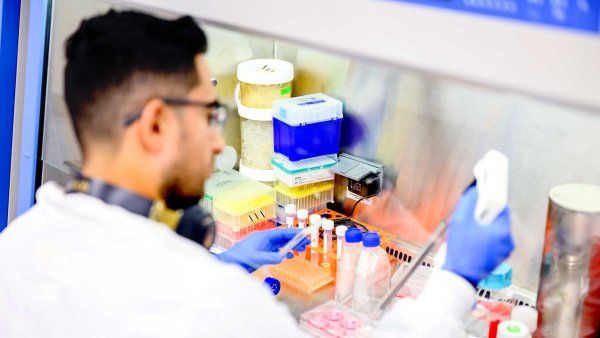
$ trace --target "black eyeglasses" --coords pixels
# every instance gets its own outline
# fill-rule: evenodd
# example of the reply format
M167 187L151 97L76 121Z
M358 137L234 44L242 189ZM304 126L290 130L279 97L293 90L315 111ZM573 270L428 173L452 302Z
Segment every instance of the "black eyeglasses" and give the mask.
M209 116L209 126L215 126L218 130L222 130L225 124L227 117L227 111L226 107L216 100L212 102L205 102L180 98L171 98L163 97L160 99L168 105L179 106L194 106L198 107L211 109ZM124 122L125 128L131 125L142 116L142 112L138 112L125 120Z

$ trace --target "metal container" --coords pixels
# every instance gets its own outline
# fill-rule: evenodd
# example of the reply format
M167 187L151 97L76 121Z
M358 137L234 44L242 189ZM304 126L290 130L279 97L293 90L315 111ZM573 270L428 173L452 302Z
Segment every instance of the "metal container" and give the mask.
M545 243L537 305L540 312L540 327L536 332L536 337L562 338L571 337L594 337L598 329L600 314L600 186L581 184L566 184L554 188L550 191Z

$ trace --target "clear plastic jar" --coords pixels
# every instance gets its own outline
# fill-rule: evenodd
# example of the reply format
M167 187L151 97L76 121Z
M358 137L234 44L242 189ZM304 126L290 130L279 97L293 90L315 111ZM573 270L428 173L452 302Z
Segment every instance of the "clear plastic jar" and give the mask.
M238 65L237 76L239 83L239 90L236 90L236 100L238 107L238 112L241 118L241 162L240 171L243 167L256 175L248 176L264 182L265 173L259 171L269 171L270 182L274 179L270 162L274 156L273 130L272 113L271 109L274 101L279 99L290 98L292 93L293 65L285 61L273 59L259 59L242 62ZM248 171L243 173L249 175Z
M281 99L290 98L292 91L292 81L279 84L263 85L247 83L240 81L240 96L241 104L247 107L261 109L271 109L273 101Z
M262 170L267 170L272 169L270 161L274 157L273 134L273 125L271 121L259 121L241 118L241 160L244 165L251 168Z

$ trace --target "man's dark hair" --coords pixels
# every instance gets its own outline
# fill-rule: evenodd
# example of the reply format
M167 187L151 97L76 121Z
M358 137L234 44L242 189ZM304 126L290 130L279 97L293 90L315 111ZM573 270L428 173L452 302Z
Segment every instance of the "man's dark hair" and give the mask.
M123 122L126 117L141 111L148 100L161 96L185 96L199 81L194 58L199 54L205 53L207 44L205 34L192 18L188 16L173 20L165 20L138 12L126 11L120 12L111 10L105 14L82 21L78 29L66 42L66 60L64 91L65 99L78 138L85 156L87 145L97 141L115 144L119 139L124 127Z

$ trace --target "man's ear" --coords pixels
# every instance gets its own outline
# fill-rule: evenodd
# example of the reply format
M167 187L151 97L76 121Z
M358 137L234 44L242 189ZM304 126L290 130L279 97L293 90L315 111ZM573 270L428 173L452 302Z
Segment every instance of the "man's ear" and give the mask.
M144 107L137 125L137 135L143 148L150 152L157 152L161 150L164 145L164 141L166 126L166 119L168 114L167 107L161 99L151 99Z

